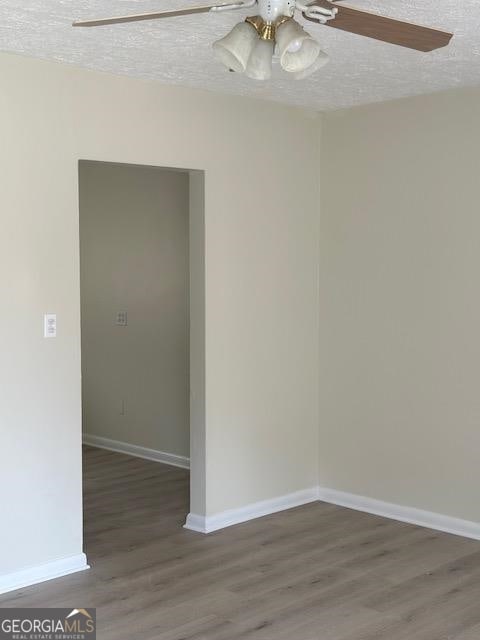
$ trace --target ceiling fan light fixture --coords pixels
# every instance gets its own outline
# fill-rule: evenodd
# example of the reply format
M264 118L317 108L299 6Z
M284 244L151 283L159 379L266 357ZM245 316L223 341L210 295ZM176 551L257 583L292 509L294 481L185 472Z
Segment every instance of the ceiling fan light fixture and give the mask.
M246 76L252 79L259 80L267 80L271 77L272 71L272 61L275 45L274 40L265 40L259 37L250 56L245 72Z
M297 80L301 80L308 77L317 71L324 66L329 61L329 57L324 51L320 51L317 58L314 63L305 69L301 71L295 72L291 75Z
M247 22L241 22L233 27L233 29L225 36L212 44L216 56L227 68L240 73L245 72L250 57L258 39L257 31L254 26Z
M258 7L258 15L247 17L244 22L238 24L225 36L213 44L215 56L231 71L245 74L251 78L262 80L268 79L271 75L272 58L274 49L283 69L296 79L306 78L325 65L328 59L327 54L320 50L320 45L292 18L299 11L306 20L357 35L423 52L429 52L448 45L453 35L448 32L390 18L344 5L336 6L336 0L223 0L218 4L210 4L113 17L74 21L73 27L91 27L154 20L194 14L215 13Z
M277 27L276 34L276 38L280 63L283 69L288 72L295 73L302 72L311 67L316 61L321 51L319 43L309 34L292 18L283 22Z

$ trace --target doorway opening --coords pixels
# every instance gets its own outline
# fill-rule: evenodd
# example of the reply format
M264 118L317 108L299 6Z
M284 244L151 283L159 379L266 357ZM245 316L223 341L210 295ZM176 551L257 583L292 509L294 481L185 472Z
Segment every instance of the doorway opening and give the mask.
M201 509L204 498L198 488L204 486L204 351L203 347L204 287L204 218L203 171L81 160L79 164L81 320L85 543L87 555L101 557L113 542L102 538L102 532L110 528L124 531L118 540L128 544L142 544L144 535L160 536L184 523L191 506L189 486L193 484L192 501L196 500L195 510Z

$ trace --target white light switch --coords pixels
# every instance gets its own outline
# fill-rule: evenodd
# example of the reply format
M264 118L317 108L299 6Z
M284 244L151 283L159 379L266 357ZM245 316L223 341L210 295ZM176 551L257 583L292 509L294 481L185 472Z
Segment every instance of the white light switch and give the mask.
M44 338L55 338L57 334L57 318L56 314L44 314Z
M125 311L118 311L116 317L116 325L119 326L127 326L127 312Z

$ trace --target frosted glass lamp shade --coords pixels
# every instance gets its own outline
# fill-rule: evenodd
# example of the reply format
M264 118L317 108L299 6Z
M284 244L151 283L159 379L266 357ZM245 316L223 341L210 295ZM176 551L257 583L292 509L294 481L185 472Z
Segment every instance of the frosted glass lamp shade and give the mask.
M317 58L314 63L302 71L296 72L293 75L296 80L301 80L309 76L314 73L321 68L327 63L329 59L328 55L324 52L320 51Z
M247 65L245 73L250 78L257 80L266 80L271 77L272 69L272 59L274 51L274 40L265 40L258 38Z
M240 73L244 72L251 54L258 39L257 31L252 25L246 22L243 22L238 24L223 38L213 43L213 48L216 56L226 67Z
M302 72L313 65L320 53L320 44L313 38L296 22L292 18L282 23L277 29L276 34L276 38L280 63L283 69L288 72Z

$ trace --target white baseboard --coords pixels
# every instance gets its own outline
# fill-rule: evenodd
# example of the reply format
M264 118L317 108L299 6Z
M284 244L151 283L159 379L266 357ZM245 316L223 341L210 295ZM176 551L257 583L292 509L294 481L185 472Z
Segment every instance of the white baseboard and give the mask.
M161 463L186 469L190 469L190 459L187 457L160 451L123 442L86 433L83 433L83 444L133 456Z
M319 487L318 492L319 500L325 502L380 516L386 518L400 521L464 537L480 540L480 523L461 519L415 508L382 501L358 495L326 488Z
M206 517L197 514L189 513L187 516L186 521L184 525L184 528L197 532L202 533L209 533L206 529Z
M3 575L0 575L0 594L23 588L50 580L88 569L87 559L85 553L81 553L77 555L57 560L44 564Z
M197 514L189 513L186 520L184 527L191 530L203 533L208 533L260 517L309 503L313 502L318 500L318 491L317 486L309 489L299 491L275 498L254 503L247 506L229 510L215 514L211 516L202 516Z
M209 516L204 516L192 513L188 514L184 528L201 533L208 533L260 517L316 501L321 501L387 518L468 538L480 540L480 523L461 519L428 511L386 502L358 495L322 487L316 487L268 500L251 504L240 508L229 510Z
M190 530L203 533L208 533L260 517L319 500L325 502L403 522L473 539L480 540L480 523L420 509L382 501L376 499L324 487L314 487L293 493L207 516L192 513L188 514L184 527ZM88 434L84 434L83 440L85 444L188 469L191 463L188 458Z

